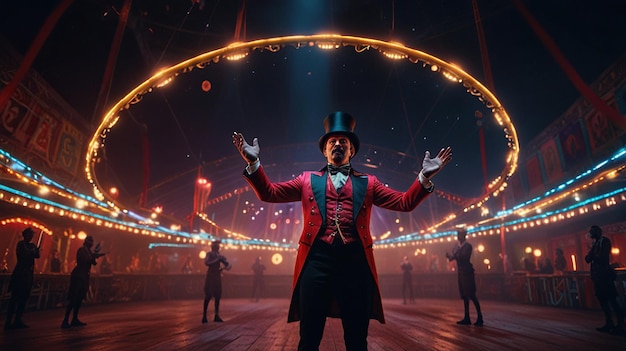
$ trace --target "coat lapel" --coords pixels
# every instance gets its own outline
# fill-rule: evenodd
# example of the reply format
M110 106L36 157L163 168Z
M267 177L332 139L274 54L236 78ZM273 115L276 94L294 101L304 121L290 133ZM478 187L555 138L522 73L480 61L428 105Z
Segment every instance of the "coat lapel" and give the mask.
M363 177L355 176L353 173L350 177L352 182L353 196L353 217L356 221L356 217L363 204L367 188L368 181L367 177Z
M326 184L327 172L324 172L319 175L311 173L311 184L314 197L319 209L320 214L323 219L322 227L326 227L326 202L325 198L326 192Z

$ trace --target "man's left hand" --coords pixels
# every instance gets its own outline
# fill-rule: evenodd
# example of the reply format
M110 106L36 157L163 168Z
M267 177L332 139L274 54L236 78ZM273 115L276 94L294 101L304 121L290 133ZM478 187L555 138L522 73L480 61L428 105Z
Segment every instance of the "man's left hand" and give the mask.
M436 157L430 159L430 152L426 151L422 166L422 173L426 178L430 179L446 165L452 158L452 151L450 147L442 148L438 153Z

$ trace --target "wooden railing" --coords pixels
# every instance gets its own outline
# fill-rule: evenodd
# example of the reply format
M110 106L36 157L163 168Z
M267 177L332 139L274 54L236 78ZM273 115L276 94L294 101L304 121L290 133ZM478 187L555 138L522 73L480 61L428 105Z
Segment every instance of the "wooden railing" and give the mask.
M593 285L588 273L569 272L563 275L489 274L476 274L477 294L480 300L493 300L568 308L600 309L593 293ZM155 300L190 299L202 299L205 278L205 274L125 274L92 275L90 289L85 303L95 304ZM27 306L27 310L38 310L62 307L64 305L69 284L69 275L49 274L36 274L34 286ZM449 273L441 274L421 274L413 275L413 292L415 298L459 298L456 274ZM224 274L222 281L224 298L252 298L252 275ZM262 298L290 298L292 277L288 275L266 275ZM400 274L379 276L382 296L386 298L401 298L402 278ZM8 289L10 274L0 274L0 311L5 312L11 295ZM616 285L622 306L626 306L626 270L618 270Z

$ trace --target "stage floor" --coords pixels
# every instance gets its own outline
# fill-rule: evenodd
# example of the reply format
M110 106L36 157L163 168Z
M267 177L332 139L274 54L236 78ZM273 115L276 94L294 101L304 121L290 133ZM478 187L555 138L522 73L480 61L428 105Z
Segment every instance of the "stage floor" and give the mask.
M202 302L188 300L83 306L79 317L88 326L60 329L64 309L59 309L25 313L24 320L31 328L15 330L0 330L0 350L14 351L23 350L81 350L98 351L121 350L222 350L296 350L298 341L298 323L286 323L288 301L283 299L267 299L255 302L244 299L222 299L220 310L224 323L213 323L213 302L209 306L209 323L201 324ZM484 327L456 325L456 321L462 317L462 300L420 299L414 304L403 305L401 300L384 300L386 324L371 321L368 338L369 350L517 350L530 351L553 350L623 350L626 343L626 337L597 332L594 328L603 324L601 311L575 310L487 301L481 301L485 322ZM320 350L344 350L340 320L329 318ZM470 311L474 321L476 315L472 306Z

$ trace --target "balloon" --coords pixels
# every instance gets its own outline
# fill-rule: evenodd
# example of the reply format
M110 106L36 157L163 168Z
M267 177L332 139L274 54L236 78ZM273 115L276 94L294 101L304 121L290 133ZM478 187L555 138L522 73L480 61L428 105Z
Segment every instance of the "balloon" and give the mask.
M203 91L206 92L210 91L212 86L210 82L208 80L204 80L201 86Z

